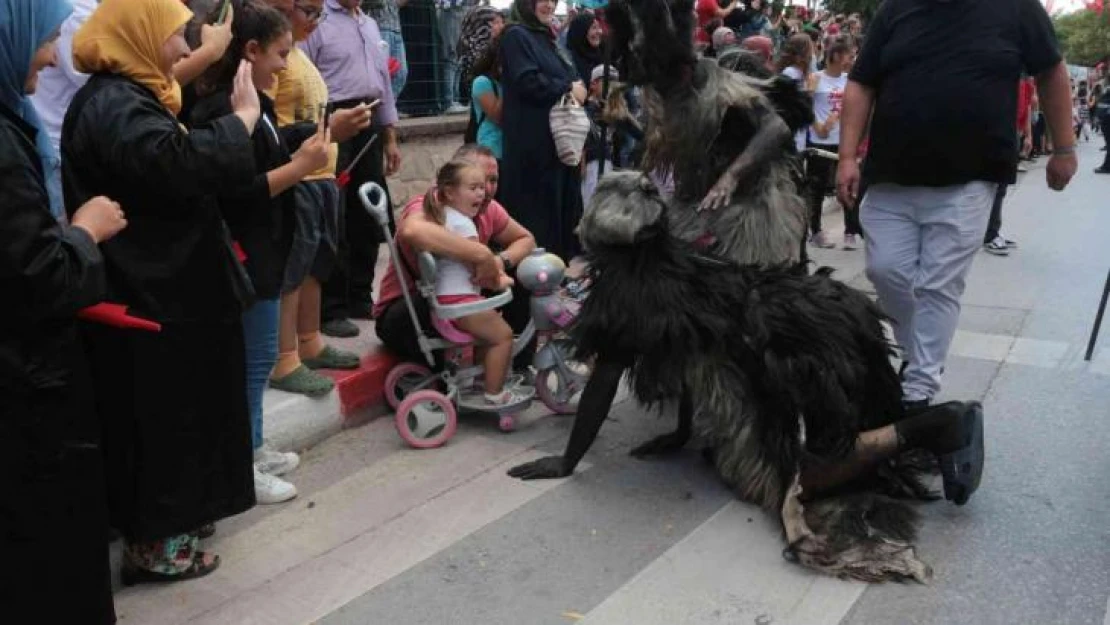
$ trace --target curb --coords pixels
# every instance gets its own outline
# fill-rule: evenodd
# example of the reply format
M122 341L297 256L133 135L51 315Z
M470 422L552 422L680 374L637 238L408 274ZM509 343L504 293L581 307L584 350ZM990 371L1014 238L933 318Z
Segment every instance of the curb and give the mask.
M381 348L370 321L354 320L360 329L360 336L349 339L327 339L328 343L340 348L362 354L362 362L359 368L351 371L323 371L336 382L335 390L324 397L313 398L269 388L264 391L264 437L269 447L284 451L303 451L318 444L345 429L361 425L391 412L384 400L383 388L386 375L396 362L395 358Z

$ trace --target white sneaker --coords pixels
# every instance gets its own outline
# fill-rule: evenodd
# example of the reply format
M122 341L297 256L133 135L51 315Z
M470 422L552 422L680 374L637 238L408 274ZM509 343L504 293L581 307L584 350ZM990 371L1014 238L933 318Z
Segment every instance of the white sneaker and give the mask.
M452 115L468 113L470 108L460 103L456 102L450 105L444 112L445 114Z
M283 475L293 470L299 466L299 456L291 452L279 452L266 447L262 447L254 452L254 467L261 473L277 476Z
M854 250L858 249L859 245L857 235L853 234L845 234L843 242L843 250Z
M254 482L257 504L275 504L291 500L297 496L297 491L294 485L271 475L262 473L255 469L254 474Z

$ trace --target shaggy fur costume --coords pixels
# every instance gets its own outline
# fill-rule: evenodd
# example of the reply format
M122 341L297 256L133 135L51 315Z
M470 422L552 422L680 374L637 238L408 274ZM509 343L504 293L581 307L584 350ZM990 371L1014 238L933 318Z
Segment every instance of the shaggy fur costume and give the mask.
M805 204L794 188L795 161L790 154L792 132L813 122L811 100L786 77L760 80L719 67L713 59L699 59L692 48L693 8L692 0L631 0L613 0L607 10L615 57L620 59L621 74L630 84L642 86L647 120L644 170L673 175L675 190L672 200L671 229L680 239L709 243L714 252L742 264L798 263L805 226ZM720 196L707 210L706 197Z
M617 172L603 178L578 231L587 251L591 287L572 332L580 357L619 362L628 367L633 393L648 405L689 392L695 433L712 449L712 459L720 475L743 499L780 513L791 553L803 564L839 576L871 581L906 578L926 581L931 573L913 550L915 511L904 503L868 493L810 501L803 506L799 478L802 462L836 462L852 451L859 433L892 423L903 416L900 381L889 360L892 350L882 329L883 314L869 298L820 272L808 277L786 269L742 266L703 254L672 234L667 208L652 183L643 175Z

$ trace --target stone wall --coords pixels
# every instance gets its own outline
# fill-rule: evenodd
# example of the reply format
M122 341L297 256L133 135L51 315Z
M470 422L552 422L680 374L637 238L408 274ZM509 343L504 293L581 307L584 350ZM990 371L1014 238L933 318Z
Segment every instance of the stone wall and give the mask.
M467 116L454 115L401 120L397 125L402 155L402 167L398 173L388 179L391 196L396 207L402 206L413 196L422 194L434 184L435 174L439 167L448 161L462 143L468 120Z

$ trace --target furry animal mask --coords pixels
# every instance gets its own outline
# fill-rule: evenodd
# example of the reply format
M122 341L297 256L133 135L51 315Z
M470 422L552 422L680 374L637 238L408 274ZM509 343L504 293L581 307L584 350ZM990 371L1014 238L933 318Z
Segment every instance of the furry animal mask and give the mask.
M587 251L607 246L628 246L641 242L666 230L666 206L655 184L646 176L639 172L616 171L604 175L597 185L595 192L580 221L576 232Z

